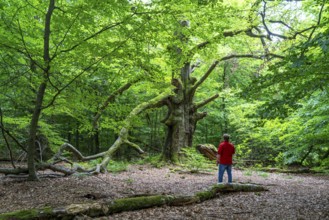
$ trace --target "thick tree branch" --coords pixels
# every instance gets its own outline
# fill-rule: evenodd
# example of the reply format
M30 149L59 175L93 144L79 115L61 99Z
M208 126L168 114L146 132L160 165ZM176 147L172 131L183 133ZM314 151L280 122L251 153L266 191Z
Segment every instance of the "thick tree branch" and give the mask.
M242 29L244 30L228 31L224 32L221 34L216 35L216 36L209 40L203 42L197 45L191 49L189 53L190 54L189 58L190 57L197 51L204 48L205 47L212 42L222 38L223 37L232 37L242 33L246 33L250 30L248 29Z
M69 169L61 166L57 166L52 164L44 163L40 163L42 164L37 164L36 167L39 170L45 170L49 169L55 172L59 172L64 174L67 175L71 175L75 173L75 170ZM0 168L0 173L7 175L13 174L15 175L28 174L28 168L23 168L19 167L14 169L6 168Z
M26 168L22 168L18 167L14 169L12 168L0 168L0 173L7 175L12 174L17 175L22 174L26 174L28 173L28 169Z
M217 65L218 65L219 61L215 61L209 68L206 72L195 84L191 89L191 92L195 91L208 77L213 70L214 70Z
M95 155L87 156L86 157L82 155L80 151L70 144L68 143L64 143L61 147L59 151L54 155L53 159L54 161L61 158L62 155L64 151L68 151L72 153L79 161L88 161L99 158L103 157L105 154L105 152L101 153Z
M129 89L133 84L139 81L140 80L135 80L131 82L129 82L119 88L110 95L107 98L98 111L94 117L93 120L92 124L94 129L98 127L98 121L104 111L108 106L111 102L115 101L115 98L119 95L120 95L125 91Z
M194 113L196 114L192 117L194 117L194 121L196 122L206 117L208 113L206 112L203 112L199 113Z
M260 59L262 60L266 58L280 58L282 59L286 57L279 55L271 53L267 53L269 54L261 55L245 54L235 54L226 56L221 58L220 61L228 60L234 58L247 58Z
M137 150L138 153L143 154L145 153L137 144L133 143L128 140L125 140L124 143L125 143L132 147L136 150Z
M134 118L135 117L145 110L151 108L160 107L164 105L168 97L172 95L171 92L168 91L161 94L147 102L145 102L135 107L126 118L123 124L124 124L120 131L119 136L109 149L106 151L98 154L85 157L74 147L70 144L66 143L63 144L57 154L53 156L53 161L61 160L64 150L71 152L78 160L82 161L86 161L99 158L103 158L102 162L94 169L87 172L93 172L98 173L102 171L106 171L106 168L112 156L121 146L121 145L125 143L137 150L140 154L145 152L137 145L133 143L128 140L128 132L132 125L131 124Z
M198 109L206 105L217 98L218 97L220 96L217 94L216 94L211 97L201 102L195 104L194 108L197 109Z
M269 53L268 54L262 55L244 54L237 55L237 54L230 55L223 57L212 64L207 71L195 84L190 90L190 93L195 92L195 91L208 77L212 71L213 71L220 61L228 60L234 58L246 58L261 59L270 58L268 59L277 58L283 58L285 57L280 55Z

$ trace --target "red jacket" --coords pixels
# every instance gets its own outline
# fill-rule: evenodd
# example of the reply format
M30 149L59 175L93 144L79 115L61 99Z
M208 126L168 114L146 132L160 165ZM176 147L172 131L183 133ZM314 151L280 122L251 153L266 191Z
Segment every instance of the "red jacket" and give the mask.
M224 141L220 143L218 149L218 154L220 157L219 163L222 164L227 165L231 165L232 163L232 157L235 152L235 149L233 144L232 144L228 141Z

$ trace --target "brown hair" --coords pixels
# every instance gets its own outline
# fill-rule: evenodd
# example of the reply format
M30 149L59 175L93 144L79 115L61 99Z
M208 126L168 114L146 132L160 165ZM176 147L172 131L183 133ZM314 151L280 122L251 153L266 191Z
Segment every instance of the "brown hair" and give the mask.
M223 138L225 141L229 141L230 137L229 134L223 134Z

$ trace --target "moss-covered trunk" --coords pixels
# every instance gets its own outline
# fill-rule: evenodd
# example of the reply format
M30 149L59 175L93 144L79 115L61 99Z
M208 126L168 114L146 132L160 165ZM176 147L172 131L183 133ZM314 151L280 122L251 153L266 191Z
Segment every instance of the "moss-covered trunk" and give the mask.
M172 84L176 87L175 91L175 95L169 98L167 102L168 110L168 116L164 122L167 127L167 131L165 144L163 148L162 155L162 159L166 161L170 161L174 163L178 162L178 154L181 148L184 147L191 146L190 138L193 137L192 131L194 131L191 126L191 119L193 116L192 111L190 111L190 106L194 105L192 104L193 97L187 97L191 94L187 93L190 81L188 79L184 84L179 80L174 78Z
M105 202L96 202L81 204L73 204L62 207L55 208L53 207L46 207L38 209L22 210L14 212L0 214L0 220L5 220L14 219L18 220L23 219L67 219L65 220L73 219L77 216L91 217L104 216L119 212L136 210L165 205L174 206L179 206L202 202L214 198L218 192L237 192L242 191L246 192L263 191L267 190L263 187L258 185L246 184L233 184L229 185L213 185L210 189L199 192L193 195L184 196L180 195L179 196L171 195L155 195L145 196L126 198L122 198L113 200L109 200Z
M193 137L196 127L198 121L206 116L206 112L198 113L198 109L218 97L218 95L215 95L206 100L205 100L200 103L195 103L194 97L197 89L208 77L217 65L218 61L211 65L208 70L199 80L192 76L194 69L200 64L191 65L191 61L196 51L192 49L188 38L184 33L189 27L189 21L181 20L174 37L180 42L178 46L174 45L169 49L172 53L173 63L174 64L173 68L172 83L175 87L175 95L169 98L167 102L168 109L169 109L167 118L164 121L167 127L167 135L165 144L163 150L162 159L167 161L176 162L178 159L178 154L181 148L184 147L192 146L193 142ZM197 51L198 47L195 48Z

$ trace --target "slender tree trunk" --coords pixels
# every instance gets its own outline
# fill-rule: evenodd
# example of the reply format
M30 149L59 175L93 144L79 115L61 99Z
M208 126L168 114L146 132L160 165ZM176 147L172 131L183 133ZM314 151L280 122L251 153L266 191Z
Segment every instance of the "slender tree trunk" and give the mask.
M312 151L314 147L313 143L312 146L311 144L307 152L303 157L300 162L300 165L302 165L304 161L305 161L308 156Z
M222 129L222 133L228 133L228 124L226 112L226 99L223 95L222 100L222 108L223 118ZM223 85L222 86L222 91L223 93L225 89L228 88L227 76L228 74L228 62L225 62L224 65L222 80Z
M46 84L45 82L40 85L38 92L35 108L33 112L31 123L30 122L29 138L27 151L28 155L28 161L27 159L28 165L29 175L28 180L35 181L33 180L38 180L38 178L36 172L35 165L34 161L36 157L36 150L35 146L36 140L36 136L39 118L40 117L43 99L45 92L46 88Z
M80 144L79 146L80 140L79 126L79 122L76 123L75 136L75 147L78 149L80 149Z
M33 111L32 118L30 124L29 133L28 150L27 148L28 155L27 166L28 164L29 175L28 180L38 180L34 161L35 159L36 151L35 147L37 130L39 119L41 114L43 101L47 85L48 78L50 73L50 55L49 51L50 33L51 33L50 28L51 17L54 9L55 9L55 0L49 0L49 6L48 10L46 14L45 22L44 39L44 48L43 46L44 52L43 54L44 68L42 71L43 77L43 82L41 83L37 92L37 95L35 103L35 107Z
M95 131L95 134L93 136L94 141L95 149L94 153L99 153L100 151L100 144L99 135L99 131L98 127Z

